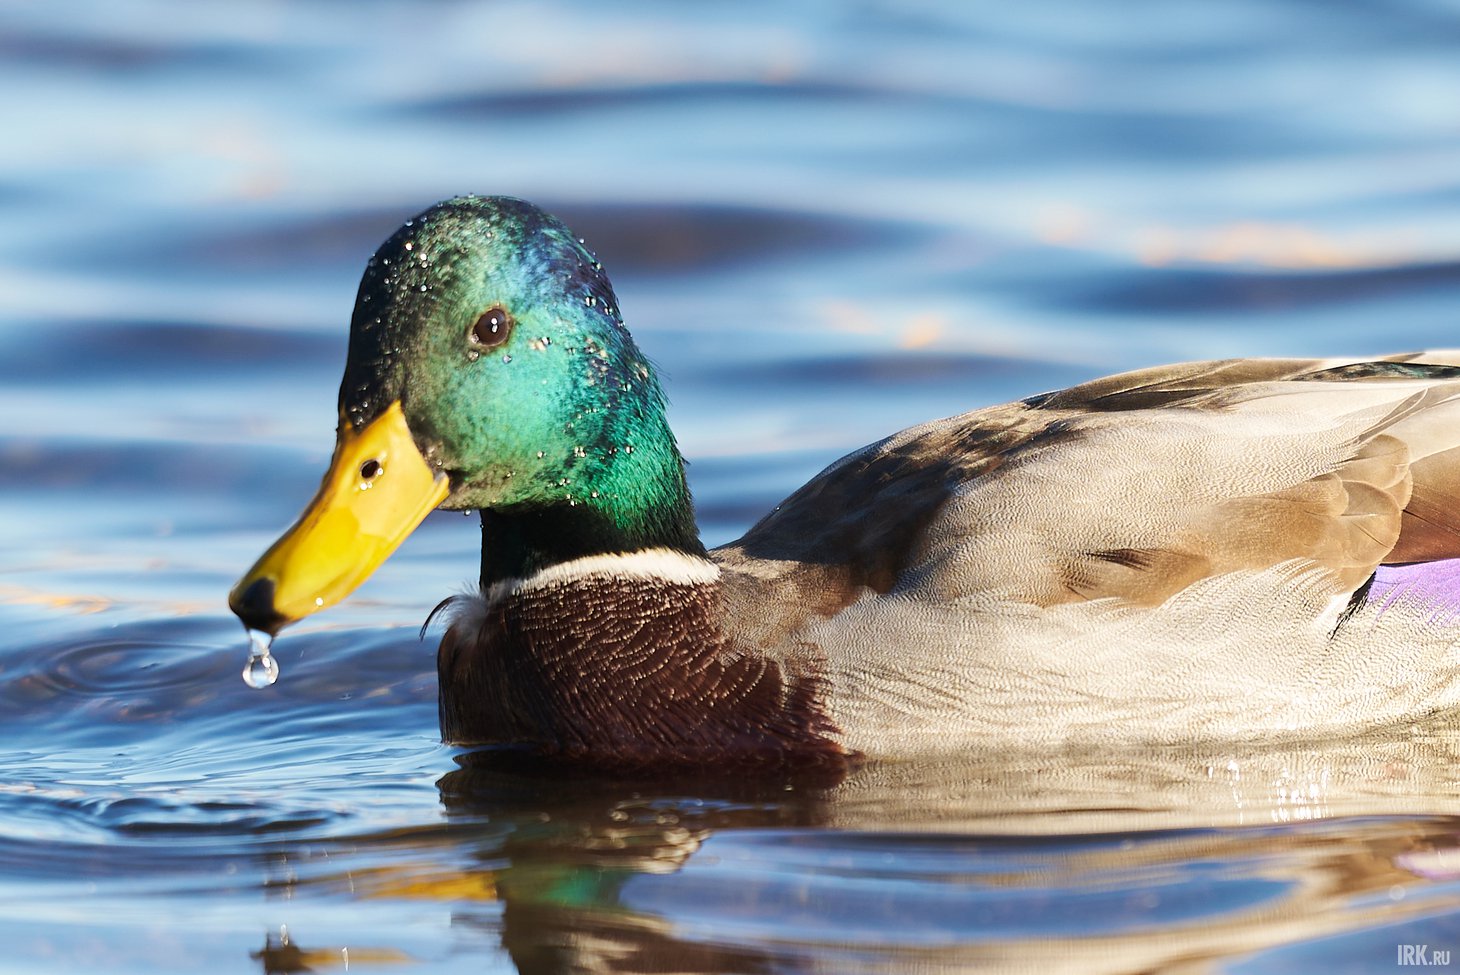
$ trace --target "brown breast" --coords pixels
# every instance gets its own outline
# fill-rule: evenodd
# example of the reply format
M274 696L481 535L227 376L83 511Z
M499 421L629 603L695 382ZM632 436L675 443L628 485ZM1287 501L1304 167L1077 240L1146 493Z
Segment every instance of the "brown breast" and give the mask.
M438 651L441 728L446 741L461 744L517 744L552 755L616 764L702 763L725 760L821 761L842 756L837 730L822 710L821 677L812 659L792 664L734 644L725 634L720 583L589 575L538 585L502 585L457 614Z

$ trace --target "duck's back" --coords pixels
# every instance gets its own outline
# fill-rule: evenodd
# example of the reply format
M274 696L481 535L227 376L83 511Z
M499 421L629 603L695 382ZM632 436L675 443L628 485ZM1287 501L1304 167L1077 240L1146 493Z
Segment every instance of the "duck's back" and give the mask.
M1251 707L1215 700L1235 693L1262 698L1278 726L1316 710L1358 721L1368 704L1339 707L1324 686L1406 682L1405 703L1392 696L1382 710L1404 716L1435 696L1436 654L1410 666L1402 646L1420 640L1448 647L1452 635L1424 622L1360 614L1348 628L1380 627L1345 659L1332 636L1379 565L1460 557L1460 353L1435 353L1368 361L1242 360L1164 367L1126 374L909 429L844 458L799 490L737 542L713 553L725 572L730 617L745 641L824 656L834 693L853 694L840 711L880 711L888 734L908 712L945 705L994 726L1030 727L1028 708L1047 708L1054 737L1071 739L1071 722L1104 735L1109 721L1162 729L1162 737L1181 737L1205 722L1251 724ZM1191 709L1181 721L1150 713L1159 707ZM1089 701L1108 695L1119 704L1091 709Z

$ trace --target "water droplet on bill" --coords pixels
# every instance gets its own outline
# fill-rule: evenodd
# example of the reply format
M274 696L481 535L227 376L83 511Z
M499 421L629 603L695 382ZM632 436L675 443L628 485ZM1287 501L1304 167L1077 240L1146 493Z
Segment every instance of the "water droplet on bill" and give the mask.
M248 661L242 673L245 683L252 688L261 689L272 685L277 681L279 674L279 667L271 652L273 637L261 631L249 630L250 645Z

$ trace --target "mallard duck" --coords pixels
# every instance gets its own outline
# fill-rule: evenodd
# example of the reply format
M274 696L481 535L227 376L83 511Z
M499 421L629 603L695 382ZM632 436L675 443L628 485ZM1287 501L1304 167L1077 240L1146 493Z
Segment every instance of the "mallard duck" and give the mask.
M844 457L786 499L739 540L708 552L699 539L683 468L655 372L625 328L614 292L597 258L561 222L529 203L504 197L457 197L408 220L368 261L354 307L333 461L308 509L231 590L230 606L248 627L270 633L343 599L435 508L479 510L483 537L480 590L448 601L438 657L441 732L449 743L502 743L592 761L712 762L739 756L800 758L1123 741L1155 742L1345 733L1455 707L1458 635L1424 592L1370 592L1381 566L1425 564L1460 555L1460 356L1454 353L1357 360L1229 360L1144 369L910 428Z

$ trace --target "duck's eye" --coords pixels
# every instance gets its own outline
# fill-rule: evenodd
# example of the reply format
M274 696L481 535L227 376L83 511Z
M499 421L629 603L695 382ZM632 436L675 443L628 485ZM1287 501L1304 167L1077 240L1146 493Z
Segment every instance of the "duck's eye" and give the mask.
M361 478L367 482L372 480L382 473L383 467L381 463L377 460L372 458L365 461L361 464L360 471Z
M502 344L509 336L513 320L509 313L500 306L493 306L479 317L471 330L469 337L473 345L485 347L490 347Z

